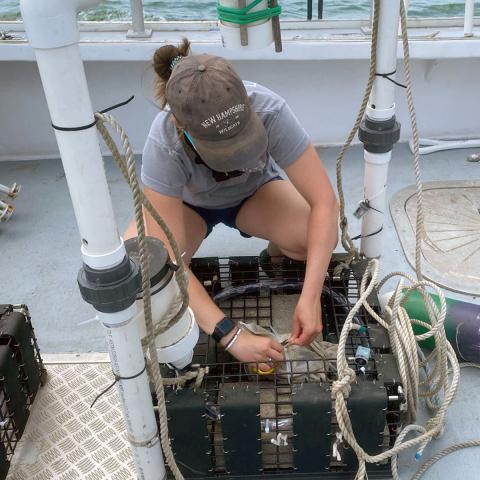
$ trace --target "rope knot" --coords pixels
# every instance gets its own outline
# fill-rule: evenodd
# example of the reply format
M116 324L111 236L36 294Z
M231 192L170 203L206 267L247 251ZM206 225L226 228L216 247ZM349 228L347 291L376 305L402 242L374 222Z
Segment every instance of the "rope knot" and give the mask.
M351 389L350 385L354 382L356 378L356 374L352 369L348 367L343 374L343 376L334 382L333 382L331 391L332 393L332 398L336 398L337 394L340 392L344 398L348 398L350 393Z

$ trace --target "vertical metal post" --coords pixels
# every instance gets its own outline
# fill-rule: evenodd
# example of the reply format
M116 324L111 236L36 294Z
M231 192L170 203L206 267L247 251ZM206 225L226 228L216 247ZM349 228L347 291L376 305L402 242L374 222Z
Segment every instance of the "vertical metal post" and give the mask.
M243 46L247 46L248 44L248 29L247 25L240 24L240 33L241 45ZM241 9L245 9L247 5L245 0L238 0L238 8Z
M317 13L318 19L323 19L323 12L324 4L323 0L318 0L318 8Z
M129 29L127 33L127 38L147 38L151 37L152 33L152 29L145 29L144 18L143 4L142 0L130 0L131 7L132 25L132 29Z
M313 4L313 0L307 0L307 20L312 20L312 14Z
M275 45L275 50L277 53L282 52L282 43L281 34L280 21L279 16L276 16L272 18L272 26ZM277 0L271 0L271 6L276 8L278 4Z
M465 5L464 28L464 36L467 37L472 37L473 35L473 27L474 9L475 1L473 0L465 0Z

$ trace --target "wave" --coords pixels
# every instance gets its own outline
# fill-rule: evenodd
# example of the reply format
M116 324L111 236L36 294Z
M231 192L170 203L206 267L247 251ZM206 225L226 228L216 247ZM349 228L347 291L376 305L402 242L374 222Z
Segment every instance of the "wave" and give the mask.
M209 20L216 19L216 0L144 0L144 12L146 21L201 20ZM443 0L411 0L409 8L409 17L446 17L463 16L465 5L463 0L454 2ZM324 18L331 19L350 19L369 18L371 0L353 0L349 2L344 0L324 0ZM131 17L129 0L104 0L101 5L93 9L80 13L78 19L84 21L128 21ZM284 0L279 2L283 9L282 19L306 19L306 0ZM21 20L19 5L19 0L1 0L0 11L0 20L12 21ZM480 6L477 1L475 8L475 15L480 16ZM313 2L313 18L316 18L316 2Z

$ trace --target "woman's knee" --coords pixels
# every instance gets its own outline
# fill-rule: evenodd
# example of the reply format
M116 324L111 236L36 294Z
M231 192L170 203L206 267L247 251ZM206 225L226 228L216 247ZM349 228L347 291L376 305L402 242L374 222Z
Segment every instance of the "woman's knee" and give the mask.
M307 256L308 248L308 230L306 224L304 229L299 227L291 229L288 235L285 235L281 242L277 244L280 249L286 256L295 260L301 261L306 260Z

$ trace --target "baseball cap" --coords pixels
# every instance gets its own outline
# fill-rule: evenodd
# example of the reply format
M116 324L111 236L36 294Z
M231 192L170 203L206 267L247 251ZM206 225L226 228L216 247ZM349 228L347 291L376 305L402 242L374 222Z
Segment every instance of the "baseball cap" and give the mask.
M235 170L254 171L262 168L266 160L268 141L267 133L262 122L251 107L248 95L242 81L228 61L220 57L205 54L184 56L175 64L167 84L165 95L171 110L177 120L192 138L195 148L202 159L213 170L227 172Z

